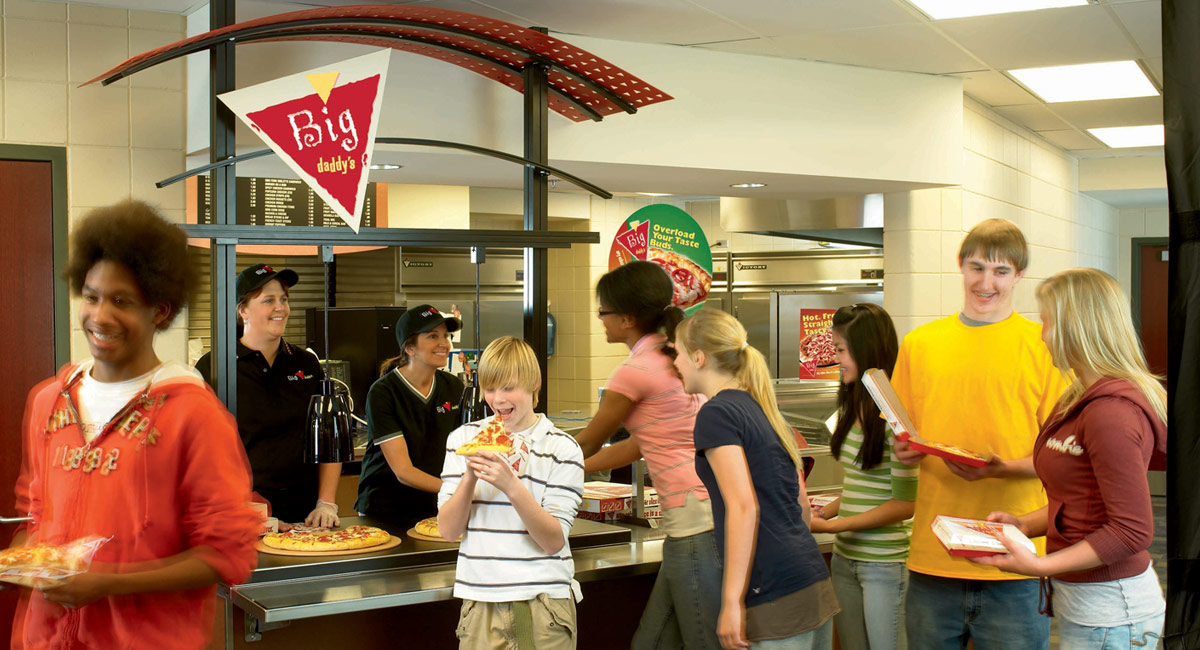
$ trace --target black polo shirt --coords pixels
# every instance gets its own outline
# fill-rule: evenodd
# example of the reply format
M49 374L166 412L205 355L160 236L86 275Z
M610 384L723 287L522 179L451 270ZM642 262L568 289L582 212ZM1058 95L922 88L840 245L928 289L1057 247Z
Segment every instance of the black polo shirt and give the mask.
M324 376L317 358L306 350L290 345L281 339L273 365L269 365L262 353L237 342L238 429L250 461L255 490L271 501L275 515L286 521L302 521L315 505L318 493L318 464L304 462L306 417L310 396L320 393L320 381ZM211 381L210 353L206 353L195 365L206 381Z
M464 389L463 381L444 371L436 371L433 386L427 400L402 378L396 369L387 373L372 385L366 399L369 442L363 459L356 505L358 512L394 525L407 527L420 520L437 514L436 494L424 492L400 483L389 466L379 444L404 436L412 465L436 478L441 475L446 453L446 440L450 432L459 426L460 402Z

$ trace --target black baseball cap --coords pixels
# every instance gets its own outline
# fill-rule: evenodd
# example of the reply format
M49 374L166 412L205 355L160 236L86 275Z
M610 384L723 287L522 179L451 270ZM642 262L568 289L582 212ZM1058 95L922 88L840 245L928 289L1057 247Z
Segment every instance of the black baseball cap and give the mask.
M461 320L452 316L446 316L429 304L422 304L408 310L398 319L395 330L398 342L402 347L407 339L414 335L430 331L445 322L448 332L458 331L462 326Z
M271 266L264 264L256 264L245 269L236 277L236 300L240 303L247 294L262 287L273 279L277 279L286 287L290 288L298 282L298 274L292 270L284 269L276 271Z

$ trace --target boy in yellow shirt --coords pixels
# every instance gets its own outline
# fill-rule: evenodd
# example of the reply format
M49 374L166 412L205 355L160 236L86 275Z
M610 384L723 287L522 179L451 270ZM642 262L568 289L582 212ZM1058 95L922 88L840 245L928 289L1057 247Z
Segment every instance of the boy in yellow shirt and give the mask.
M1039 613L1039 582L949 556L929 529L932 519L939 514L984 519L991 511L1030 512L1046 505L1045 495L1032 467L1031 454L1040 428L1067 384L1041 340L1041 326L1012 311L1013 290L1024 274L1030 257L1022 232L1011 222L992 218L980 223L965 236L958 257L965 293L963 311L914 329L903 341L891 381L922 437L992 455L989 465L976 468L920 454L899 441L895 448L898 459L921 467L908 566L910 581L905 603L908 647L929 650L964 647L969 638L978 650L1048 648L1050 620Z

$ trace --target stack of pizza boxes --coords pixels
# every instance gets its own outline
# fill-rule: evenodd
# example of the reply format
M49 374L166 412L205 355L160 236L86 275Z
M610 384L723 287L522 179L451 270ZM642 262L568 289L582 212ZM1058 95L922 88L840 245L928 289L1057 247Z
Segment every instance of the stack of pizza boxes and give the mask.
M579 508L578 517L596 521L615 521L623 514L632 514L633 489L632 485L599 481L591 481L584 484L583 499ZM645 517L649 519L663 517L656 489L646 486L643 503Z

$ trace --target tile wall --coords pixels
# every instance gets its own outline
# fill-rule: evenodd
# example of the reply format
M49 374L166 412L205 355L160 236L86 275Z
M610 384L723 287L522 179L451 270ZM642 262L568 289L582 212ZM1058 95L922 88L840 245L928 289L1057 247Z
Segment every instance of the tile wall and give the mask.
M135 54L184 38L184 17L173 14L29 0L0 0L0 129L0 143L56 146L66 148L69 213L72 224L89 210L130 196L159 206L172 221L184 221L184 194L182 184L157 190L153 183L184 170L184 61L166 63L109 86L77 86ZM186 314L155 340L160 357L186 362ZM88 358L87 348L72 305L72 359Z
M964 100L963 183L957 187L885 195L885 306L892 315L901 336L920 325L961 309L962 285L955 256L964 234L982 219L997 217L1011 220L1022 229L1031 248L1031 261L1025 277L1017 286L1013 303L1017 311L1034 320L1038 317L1034 291L1038 281L1062 269L1090 265L1117 276L1121 260L1118 250L1120 216L1117 209L1078 192L1078 161L1037 136L1017 126L970 98Z

